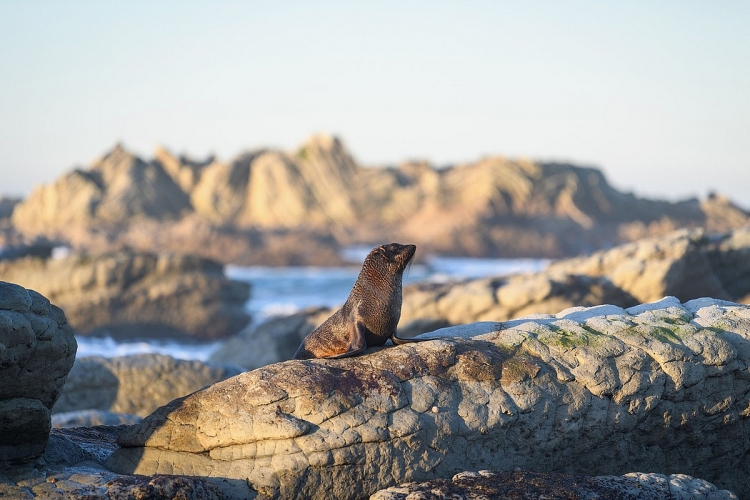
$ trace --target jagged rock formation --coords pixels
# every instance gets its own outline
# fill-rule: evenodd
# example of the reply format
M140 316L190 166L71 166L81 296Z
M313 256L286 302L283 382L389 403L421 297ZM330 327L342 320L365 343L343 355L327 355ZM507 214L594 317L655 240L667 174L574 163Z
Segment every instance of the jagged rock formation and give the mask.
M739 498L730 491L718 489L707 481L680 474L665 475L659 474L630 473L623 476L610 476L590 477L559 474L546 474L523 471L506 472L481 471L460 473L449 479L438 479L420 483L414 483L382 490L371 496L369 500L441 500L449 498L453 500L496 499L554 499L641 500L683 500L687 499L730 500Z
M255 493L276 498L359 498L396 483L446 477L467 469L528 470L596 475L621 474L639 470L680 472L704 478L741 496L750 494L750 384L747 373L750 362L750 307L712 299L698 299L683 304L673 298L624 310L615 306L575 309L507 323L479 323L435 331L431 342L371 349L363 356L334 360L287 361L239 375L167 404L119 435L120 446L106 463L116 472L141 474L174 473L210 477L232 498L251 498Z
M146 416L159 407L178 397L184 396L211 384L238 374L240 369L228 366L210 365L194 360L178 360L166 355L150 354L107 358L95 356L77 359L69 374L62 394L53 409L53 414L81 410L104 410L120 413Z
M613 189L598 169L494 157L439 170L425 163L408 163L392 168L367 168L360 166L337 138L318 134L291 153L263 149L247 153L225 164L210 158L202 163L177 157L160 148L152 162L144 162L118 146L86 170L77 170L48 185L39 188L12 213L13 224L26 235L43 235L90 247L136 240L144 248L153 250L158 245L170 245L169 241L153 242L129 234L142 231L144 221L155 222L162 232L186 217L220 228L232 228L235 239L253 239L253 230L262 233L290 232L315 242L323 234L331 247L384 240L412 241L429 252L482 256L559 256L577 254L654 234L661 234L682 226L702 226L712 231L733 229L748 222L748 214L717 194L702 202L691 200L679 203L645 200ZM214 242L196 235L204 245L192 244L198 250ZM310 252L301 254L313 261L321 259ZM247 248L264 248L256 241ZM179 250L177 243L165 249Z
M68 325L63 312L38 293L14 284L0 281L0 462L27 460L41 455L45 448L50 431L50 411L60 395L67 376L73 364L77 346L72 330Z
M71 326L80 334L107 332L115 336L138 337L173 335L189 335L197 338L210 339L229 336L240 331L251 320L243 307L249 297L249 284L227 279L220 264L192 256L169 254L156 254L121 250L116 252L100 254L74 254L58 259L42 259L29 257L8 261L0 261L0 278L32 288L49 297L64 310Z

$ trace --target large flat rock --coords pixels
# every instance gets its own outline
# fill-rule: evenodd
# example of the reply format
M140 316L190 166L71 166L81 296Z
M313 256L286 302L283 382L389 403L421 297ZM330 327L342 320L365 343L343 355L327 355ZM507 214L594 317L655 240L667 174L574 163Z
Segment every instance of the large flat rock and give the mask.
M151 475L161 473L212 477L230 497L251 497L254 493L277 498L361 498L390 485L450 476L460 471L487 469L606 475L637 471L690 474L742 495L750 495L750 374L750 306L704 298L681 304L676 298L665 299L625 310L612 305L573 310L505 323L480 323L434 331L435 341L369 350L364 356L337 360L288 361L241 374L169 403L120 435L120 447L106 463L116 472Z

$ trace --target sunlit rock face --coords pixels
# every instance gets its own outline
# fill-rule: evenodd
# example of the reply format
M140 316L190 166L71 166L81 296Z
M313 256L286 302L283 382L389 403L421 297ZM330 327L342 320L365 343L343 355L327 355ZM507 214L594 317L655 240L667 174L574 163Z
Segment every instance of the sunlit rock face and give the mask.
M260 148L242 154L224 163L211 157L199 162L158 149L153 160L140 159L119 145L86 169L77 169L36 190L15 208L11 219L16 230L30 238L41 235L86 247L137 243L149 249L162 248L187 251L184 241L169 243L177 237L175 226L206 224L240 242L253 237L248 231L272 234L288 230L313 243L320 237L330 238L328 248L385 241L413 241L426 253L506 257L558 257L576 255L646 237L665 234L681 227L703 227L712 232L730 230L747 224L748 214L720 195L674 203L645 199L612 188L600 170L572 165L509 159L496 156L438 169L426 162L410 161L397 166L367 167L360 165L339 138L319 133L291 152ZM213 234L194 231L190 251L201 253L201 248L217 245ZM314 251L302 255L311 263L320 262ZM263 250L271 245L258 240L252 248ZM241 255L225 252L236 264ZM147 228L153 238L138 237Z
M699 299L683 303L673 297L627 309L614 306L570 309L554 315L538 315L505 323L487 322L453 327L430 333L431 342L370 349L362 356L337 360L287 361L244 373L169 403L120 435L120 448L110 457L107 465L119 473L153 474L166 473L209 477L229 495L240 499L258 494L276 498L361 498L398 483L448 477L460 471L490 469L564 472L589 475L620 474L636 471L678 471L713 482L742 496L749 494L750 383L747 372L750 361L750 307L714 299Z
M12 215L13 224L28 233L43 233L65 237L66 226L86 226L97 223L110 224L121 224L134 218L176 218L190 208L188 197L158 163L145 162L118 145L103 157L93 163L89 169L74 171L61 177L53 183L36 188L29 198L17 206Z

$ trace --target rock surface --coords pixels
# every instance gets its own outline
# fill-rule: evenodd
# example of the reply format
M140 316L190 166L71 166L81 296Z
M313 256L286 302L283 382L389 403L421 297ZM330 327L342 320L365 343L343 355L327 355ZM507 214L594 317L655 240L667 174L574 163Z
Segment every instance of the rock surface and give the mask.
M78 334L107 333L117 337L143 337L173 335L187 335L198 338L211 339L229 336L240 331L251 319L243 307L249 297L249 285L227 279L220 264L199 258L184 255L147 253L123 250L115 252L94 255L73 254L57 259L22 258L11 261L0 261L0 279L11 281L37 290L63 309L72 327Z
M413 483L378 491L369 500L441 500L449 498L453 500L486 499L550 499L645 500L681 500L685 499L732 500L739 498L730 491L720 490L707 481L680 474L671 475L634 473L618 476L589 477L550 473L546 474L523 471L481 471L459 473L451 479L440 479L419 483Z
M675 296L684 301L702 297L711 297L738 302L750 302L750 226L722 235L709 236L701 229L679 230L664 236L649 238L585 256L552 262L543 272L504 277L469 280L462 283L414 284L405 288L401 322L402 330L417 333L428 331L410 323L417 321L425 322L442 320L455 325L487 320L501 321L536 313L549 314L569 307L608 304L629 307L639 303L655 301L664 296Z
M69 374L61 395L53 409L54 414L84 410L100 410L123 414L146 416L159 407L174 399L191 393L211 384L239 374L241 370L235 367L206 364L195 360L178 360L166 355L152 354L136 355L110 358L98 357L85 357L76 360Z
M77 348L75 338L62 310L38 293L15 284L0 281L0 462L32 459L43 453L50 430L50 411L60 395L67 376L73 364Z
M181 251L160 233L173 234L185 218L197 218L225 236L243 242L229 247L246 246L259 249L270 262L303 258L303 265L321 261L317 250L327 255L347 245L396 240L416 243L425 253L517 257L557 257L579 254L687 226L722 232L748 223L748 214L720 196L674 203L642 199L613 189L599 170L563 164L541 163L495 157L439 169L426 163L412 162L389 168L360 167L339 139L327 135L314 135L293 152L260 149L246 153L225 164L211 159L201 162L177 157L160 148L153 161L144 161L118 146L87 169L78 169L35 191L14 209L11 223L26 236L42 235L90 248L118 242L138 243L140 249ZM194 235L189 251L202 250L228 263L243 256L235 252L223 253L209 236ZM278 233L317 245L301 253L290 246L279 246L275 253L268 245L278 240ZM140 237L145 227L152 229L153 240Z
M311 308L291 315L271 318L259 325L252 325L226 341L209 359L211 362L237 365L249 370L285 360L291 359L302 340L333 313L333 309L325 308Z
M726 300L741 301L750 296L750 225L726 234L709 236L705 231L698 229L676 231L666 236L644 239L609 250L596 252L590 255L556 262L549 266L547 273L581 274L609 279L615 287L631 295L640 302L650 302L666 295L673 295L685 300L707 296Z
M712 299L698 299L682 304L673 297L624 310L615 306L581 308L504 323L478 323L435 331L430 342L371 349L363 356L334 360L288 361L239 375L167 404L118 436L121 447L106 461L111 470L131 474L188 474L213 478L226 494L238 499L258 494L278 498L360 498L395 484L446 477L468 469L524 470L595 475L620 475L636 470L688 474L705 479L742 496L750 495L750 307Z
M52 429L46 452L36 460L25 464L0 467L0 498L50 500L63 498L67 500L222 500L221 492L217 487L204 479L189 477L180 477L159 475L151 477L119 475L106 469L102 464L116 447L115 439L125 426L104 426L92 428Z
M609 304L627 307L671 295L685 301L699 297L708 296L750 304L750 228L743 228L723 235L707 236L703 230L679 230L664 236L649 238L588 256L557 261L541 272L443 283L417 283L405 287L399 331L399 336L406 338L448 326L484 321L504 321L531 314L550 314L570 307ZM302 339L334 312L329 308L295 314L287 318L278 318L246 330L231 339L212 357L213 361L236 364L251 369L290 358Z

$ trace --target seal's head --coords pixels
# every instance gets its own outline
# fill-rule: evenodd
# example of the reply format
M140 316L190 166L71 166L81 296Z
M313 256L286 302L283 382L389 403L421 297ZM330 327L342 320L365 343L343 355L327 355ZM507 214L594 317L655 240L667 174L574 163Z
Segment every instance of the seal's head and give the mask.
M403 245L396 243L389 244L380 246L375 248L370 252L365 260L365 267L368 263L371 265L390 274L401 274L414 256L416 249L416 245Z

